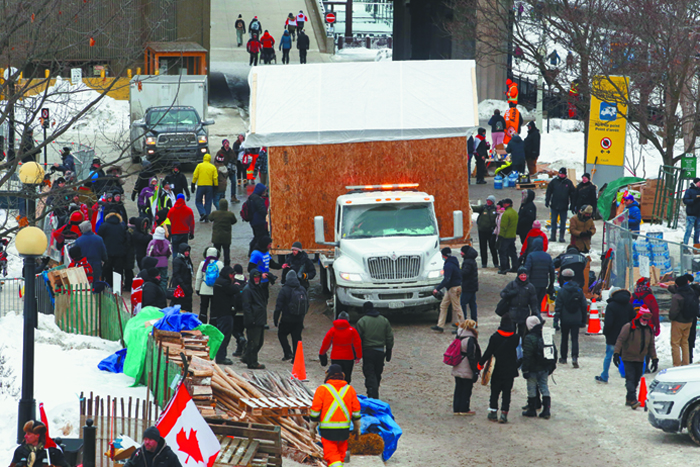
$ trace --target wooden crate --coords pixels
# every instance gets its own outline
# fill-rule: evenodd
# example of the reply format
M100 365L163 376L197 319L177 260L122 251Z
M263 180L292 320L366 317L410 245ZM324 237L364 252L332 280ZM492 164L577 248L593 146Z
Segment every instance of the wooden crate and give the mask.
M216 435L231 436L238 438L243 438L259 442L256 456L252 459L252 464L269 467L278 467L282 465L282 456L281 427L276 425L270 425L231 421L212 418L206 418L206 419L212 430Z
M308 416L310 408L310 404L290 396L285 397L244 398L239 400L239 407L252 416ZM290 413L289 410L294 410L295 412Z
M241 466L246 467L252 465L254 459L258 452L259 441L252 439L244 438L240 438L224 435L218 435L217 438L220 442L221 448L220 452L214 464L216 466Z

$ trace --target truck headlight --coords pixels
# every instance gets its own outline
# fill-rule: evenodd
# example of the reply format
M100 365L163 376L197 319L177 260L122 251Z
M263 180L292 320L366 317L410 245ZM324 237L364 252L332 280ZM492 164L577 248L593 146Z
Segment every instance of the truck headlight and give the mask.
M686 383L666 382L660 382L653 388L652 392L656 392L664 394L676 394L684 387Z
M340 273L340 277L345 280L347 281L354 282L361 282L362 278L360 274L346 273Z
M147 136L146 139L146 145L155 145L157 140L155 136Z
M198 143L202 144L206 144L208 141L208 139L206 135L200 135L198 138Z
M442 270L437 270L431 271L428 273L428 277L429 279L433 279L438 278L444 275L444 270L440 269Z

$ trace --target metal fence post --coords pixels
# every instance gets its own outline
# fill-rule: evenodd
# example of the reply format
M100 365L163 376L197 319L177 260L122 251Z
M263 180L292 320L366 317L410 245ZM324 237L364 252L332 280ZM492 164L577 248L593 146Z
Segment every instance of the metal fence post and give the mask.
M96 467L96 428L92 419L87 419L86 424L83 428L84 449L83 454L83 467Z

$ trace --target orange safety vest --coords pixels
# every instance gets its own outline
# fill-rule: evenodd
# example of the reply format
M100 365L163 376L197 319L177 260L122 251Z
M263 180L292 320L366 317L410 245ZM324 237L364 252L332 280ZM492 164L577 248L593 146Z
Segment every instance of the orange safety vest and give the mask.
M504 119L506 123L506 127L504 133L503 144L507 145L513 135L518 133L518 128L520 124L520 115L518 109L514 107L507 110L504 115Z
M507 96L507 100L509 103L513 103L517 105L518 101L518 85L514 82L512 82L506 94Z
M320 420L319 428L324 429L350 429L352 420L360 419L360 404L355 391L353 387L343 380L329 380L327 383L321 386L316 390L310 412L310 417L316 420Z
M251 154L251 155L253 159L251 163L246 170L246 178L249 180L254 180L255 178L255 167L258 156L257 154Z

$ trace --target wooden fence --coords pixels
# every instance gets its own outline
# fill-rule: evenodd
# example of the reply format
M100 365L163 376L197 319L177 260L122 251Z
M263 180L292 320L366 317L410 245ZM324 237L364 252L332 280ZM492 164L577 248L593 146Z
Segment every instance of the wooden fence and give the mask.
M96 462L95 467L113 467L118 465L104 454L110 450L110 443L121 435L127 435L138 443L142 441L144 430L156 423L161 411L154 401L127 398L118 398L94 396L92 391L89 396L84 396L81 392L80 403L80 426L84 426L87 419L93 419L96 430Z
M183 369L175 362L180 360L171 359L167 352L163 351L162 343L157 343L152 334L148 336L145 366L140 383L145 384L154 396L154 401L158 406L162 408L169 402L182 375Z
M55 319L59 328L66 332L98 337L113 341L123 340L124 329L131 315L124 304L120 295L104 292L95 294L91 290L89 284L71 285L69 290L55 294Z

